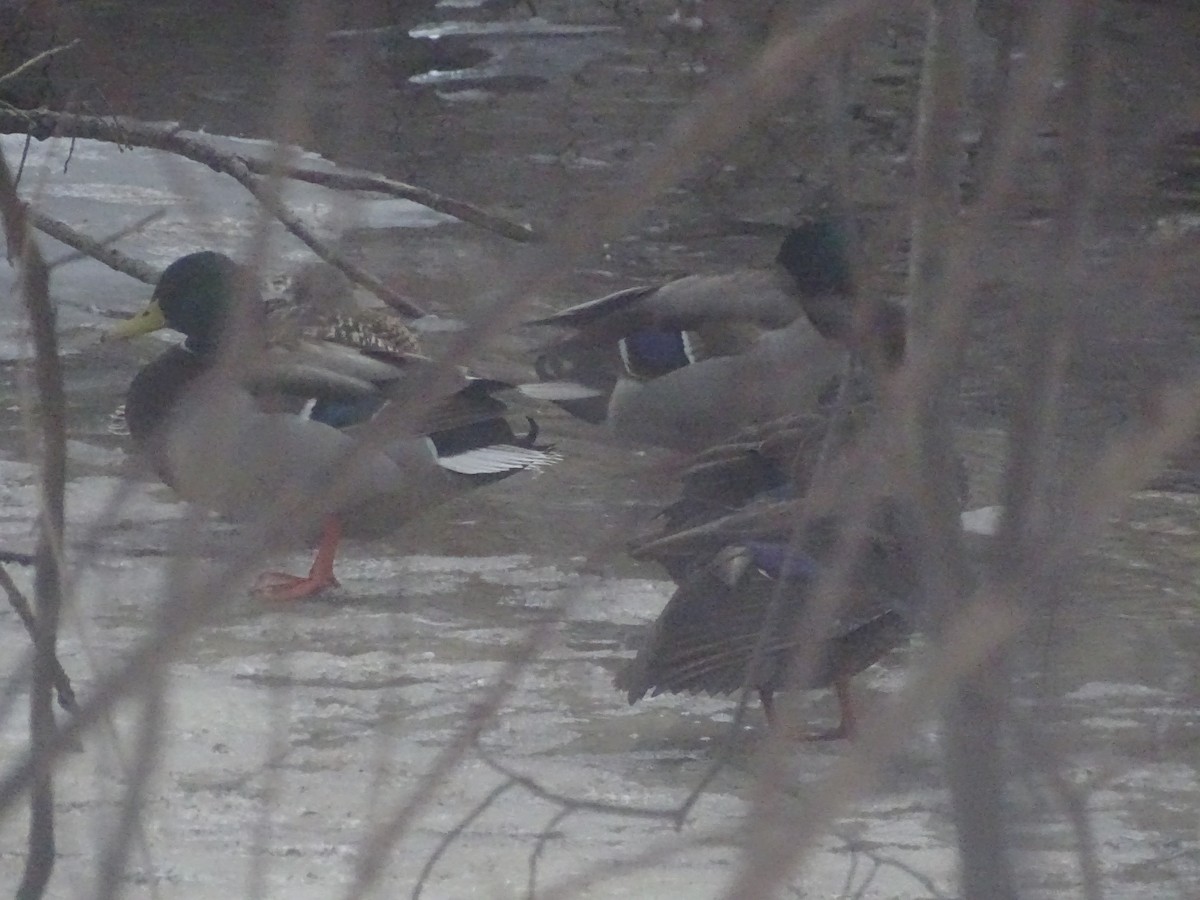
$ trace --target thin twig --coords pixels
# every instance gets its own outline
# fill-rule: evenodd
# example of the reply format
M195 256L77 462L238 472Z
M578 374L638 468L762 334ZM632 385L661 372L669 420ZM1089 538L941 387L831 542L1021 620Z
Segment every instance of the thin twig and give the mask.
M220 170L231 176L245 188L290 232L305 244L324 261L338 269L354 282L360 285L394 308L407 315L418 317L425 315L425 310L408 298L402 296L385 285L381 280L355 265L323 241L297 216L289 210L278 196L277 191L269 189L265 178L253 175L246 159L239 157L228 157Z
M137 728L137 736L130 765L125 766L128 778L114 827L107 830L94 895L97 900L111 900L119 895L125 880L125 871L131 849L136 841L145 841L141 826L141 814L149 784L161 757L163 729L166 712L164 692L166 687L165 680L160 679L157 683L147 685Z
M58 136L96 139L170 152L206 166L216 172L230 175L249 191L295 236L323 260L332 265L389 305L409 315L422 316L424 310L351 262L323 241L260 184L259 173L271 173L271 161L258 161L219 149L201 136L185 132L173 126L140 122L121 118L114 119L76 115L45 110L16 111L0 109L0 132L28 132L39 138Z
M850 861L842 888L841 892L842 896L848 894L852 887L856 878L859 866L859 849L857 845L848 839L845 839L850 851Z
M743 724L752 699L757 694L753 687L746 685L740 691L732 720L723 732L721 744L714 758L678 808L674 823L676 830L681 830L694 808L720 773L733 757L737 737ZM747 673L752 671L753 661L746 666Z
M33 612L27 599L4 568L0 564L0 586L6 593L12 606L31 637L36 639L37 626ZM65 711L73 713L77 710L76 698L69 678L55 654L52 663L54 670L54 682L59 705Z
M476 751L484 762L495 771L519 785L537 797L560 806L578 811L588 811L637 818L659 819L675 822L679 815L679 807L641 807L618 803L592 800L566 795L545 787L534 778L515 771L497 760L481 746L477 745Z
M22 566L32 566L35 562L35 555L16 551L0 550L0 564L10 564Z
M80 44L80 39L75 39L66 44L53 47L39 53L27 60L8 72L0 76L0 86L11 80L15 79L38 64L63 52L73 49Z
M441 838L436 848L430 854L422 868L412 893L412 900L419 900L429 877L437 863L464 831L502 796L518 784L510 779L500 784L490 792Z
M130 225L98 240L87 236L63 222L46 215L34 208L28 207L29 222L38 230L75 249L76 253L66 254L53 262L52 269L84 257L94 258L115 270L148 284L153 284L157 279L159 273L149 266L116 249L112 245L130 235L141 232L150 224L164 216L164 211L158 210L142 217Z
M870 874L860 885L855 896L863 895L880 868L886 867L893 868L907 875L927 890L931 896L937 900L950 900L950 896L944 892L930 876L911 865L889 855L882 853L860 841L849 838L843 838L853 861L860 854L873 862L874 868ZM850 887L853 883L855 866L850 869L842 894L849 894Z
M551 623L545 622L530 628L524 640L485 692L482 698L468 710L463 725L450 744L439 753L404 803L369 835L356 861L354 879L345 894L346 900L360 900L378 880L391 849L428 805L449 776L478 744L479 737L494 720L504 702L514 689L519 675L539 652L552 633Z
M502 236L520 242L538 242L545 238L532 224L514 221L484 210L472 204L377 174L341 171L329 172L287 165L279 173L288 179L341 190L359 190L376 192L409 200L436 211L450 215L462 221L477 225ZM265 174L261 161L252 157L245 160L249 168L259 174Z
M1033 726L1032 721L1026 716L1014 716L1013 724L1020 737L1017 745L1023 755L1027 756L1048 784L1052 793L1057 799L1075 836L1081 879L1082 896L1087 900L1100 900L1103 896L1103 877L1098 855L1098 845L1095 832L1088 814L1088 787L1074 784L1064 772L1065 761Z
M536 890L539 862L550 839L556 836L555 830L568 818L576 812L577 808L565 807L556 812L541 831L529 856L526 900L536 900Z

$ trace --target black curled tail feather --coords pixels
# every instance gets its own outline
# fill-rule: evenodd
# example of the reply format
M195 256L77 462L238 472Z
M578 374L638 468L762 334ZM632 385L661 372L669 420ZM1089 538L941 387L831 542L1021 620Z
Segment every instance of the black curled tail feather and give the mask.
M540 427L536 419L530 416L525 416L528 427L525 435L514 435L513 443L517 446L529 449L548 452L556 448L555 443L536 443L540 433Z

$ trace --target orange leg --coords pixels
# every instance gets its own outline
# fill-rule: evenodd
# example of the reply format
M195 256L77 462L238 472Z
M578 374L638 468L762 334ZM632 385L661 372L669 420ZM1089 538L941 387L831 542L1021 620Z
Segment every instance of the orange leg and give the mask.
M840 723L834 730L807 735L802 739L810 741L824 741L844 739L853 740L857 733L857 720L853 704L848 678L837 677L833 683L838 703L840 715Z
M314 561L307 576L298 576L276 571L263 573L256 581L253 590L254 596L273 601L289 601L312 597L328 587L335 587L339 584L333 573L333 565L342 530L340 520L335 516L329 516L325 521Z
M773 696L773 692L765 689L759 689L759 698L769 727L774 727L776 723Z
M802 733L797 738L802 741L827 741L843 739L854 739L857 732L857 721L850 690L849 679L839 677L834 680L833 684L838 702L841 720L836 728L828 731L812 733ZM777 723L772 693L760 690L760 697L768 723L771 727L775 727Z

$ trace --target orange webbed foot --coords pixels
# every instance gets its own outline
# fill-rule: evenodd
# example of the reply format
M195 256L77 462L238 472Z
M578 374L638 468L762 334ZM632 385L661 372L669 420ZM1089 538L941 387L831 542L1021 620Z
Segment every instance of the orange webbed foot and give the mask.
M325 522L315 558L307 576L298 576L276 571L263 573L256 581L251 593L258 598L270 601L291 601L309 598L330 587L337 587L339 583L333 573L333 565L341 535L341 524L335 516L329 516Z
M272 602L281 602L305 599L316 595L328 588L338 586L339 582L331 575L315 575L311 573L307 576L299 576L277 571L263 573L256 579L252 592L255 597Z

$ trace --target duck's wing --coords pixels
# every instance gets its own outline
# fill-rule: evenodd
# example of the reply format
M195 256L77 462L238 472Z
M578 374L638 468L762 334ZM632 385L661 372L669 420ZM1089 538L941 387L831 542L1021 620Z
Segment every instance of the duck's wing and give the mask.
M835 677L856 674L903 640L909 632L911 601L917 587L912 562L873 531L849 562L848 576L837 605L817 635L799 631L813 587L837 558L838 520L829 516L809 525L799 541L780 539L723 545L688 573L652 627L636 657L617 675L616 684L634 702L647 693L680 692L729 693L744 686L773 690L803 671L803 687L826 686ZM793 656L807 645L817 656L808 665L798 666Z
M764 269L745 269L713 275L694 275L663 284L646 305L652 308L654 325L661 328L698 329L706 324L723 323L741 323L769 330L785 327L804 312L795 288L787 276L777 268Z
M781 668L780 654L795 644L792 632L803 605L810 579L798 570L782 582L764 572L746 545L730 545L717 551L682 582L648 633L636 656L616 675L615 686L626 692L631 704L645 695L675 692L729 694L745 686L776 687ZM760 640L765 641L757 668L749 669Z
M532 321L527 324L565 327L602 336L618 337L639 330L689 330L713 323L741 322L769 329L784 327L804 311L786 276L776 269L742 269L733 272L711 275L692 275L657 285L632 287L570 307L555 314Z
M428 361L420 357L408 357L389 354L382 358L337 343L304 339L289 345L272 345L264 350L260 359L247 366L242 377L243 384L258 395L280 394L315 400L344 401L384 396L388 390L395 388L406 378L412 379L414 368Z
M649 326L652 322L653 310L651 305L645 302L660 291L662 285L645 285L628 288L572 306L549 316L529 321L527 325L542 326L551 326L590 331L599 335L609 333L615 338L628 331Z

